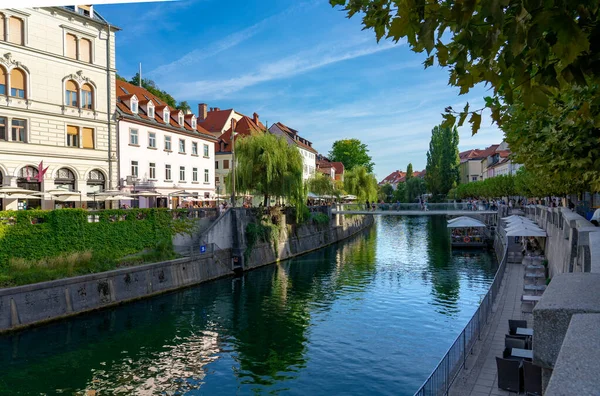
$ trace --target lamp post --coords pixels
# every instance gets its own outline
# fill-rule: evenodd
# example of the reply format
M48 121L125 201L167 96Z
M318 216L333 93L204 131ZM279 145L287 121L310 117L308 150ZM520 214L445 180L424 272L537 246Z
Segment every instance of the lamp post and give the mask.
M231 122L231 140L232 144L231 148L232 156L232 176L231 180L232 180L231 184L232 188L231 196L232 202L232 208L235 208L235 152L234 148L235 140L235 132L234 128L235 124L235 121L232 117Z

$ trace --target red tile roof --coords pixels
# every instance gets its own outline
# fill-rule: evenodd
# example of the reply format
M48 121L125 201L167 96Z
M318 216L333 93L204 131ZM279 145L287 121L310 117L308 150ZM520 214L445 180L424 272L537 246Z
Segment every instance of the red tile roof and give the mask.
M404 180L406 173L398 170L393 172L382 180L379 184L383 185L386 184L396 184L400 182L405 181Z
M495 144L490 146L483 150L479 149L472 149L465 151L459 153L460 162L464 162L470 160L475 160L479 159L480 160L494 154L499 146L499 144Z
M254 132L260 132L265 130L264 126L259 122L260 125L256 124L254 120L247 116L243 115L242 114L242 118L238 121L235 124L236 139L242 136L250 136ZM231 152L231 126L220 136L219 140L216 144L216 152ZM221 145L225 145L222 151L221 149Z
M233 109L228 109L224 110L214 110L207 112L207 118L201 122L197 123L205 129L212 133L216 133L220 134L227 126L226 124L230 116L234 113Z
M336 175L340 175L344 173L345 169L343 163L341 162L331 162L331 163L335 169Z
M312 152L316 154L317 152L312 146L301 141L300 139L306 140L309 144L310 142L305 139L300 137L297 130L294 129L287 126L280 122L275 123L283 132L287 133L292 140L300 147L308 151Z
M185 132L192 135L197 134L204 138L214 140L215 138L205 129L199 125L194 130L189 124L185 123L183 127L179 125L178 120L174 119L180 111L164 104L150 92L143 88L118 79L116 80L117 94L123 91L123 95L117 95L117 108L119 113L123 116L141 122L148 123L153 126L157 125L177 130L181 132ZM155 106L155 112L153 120L147 116L146 112L138 106L138 113L134 114L124 101L133 96L134 93L138 98L144 97L154 102L162 104ZM171 115L168 124L163 121L162 116L162 110L168 107Z

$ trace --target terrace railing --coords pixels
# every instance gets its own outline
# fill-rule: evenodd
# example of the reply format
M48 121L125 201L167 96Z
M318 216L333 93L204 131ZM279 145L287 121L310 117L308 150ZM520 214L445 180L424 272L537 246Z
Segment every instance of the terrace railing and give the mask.
M481 332L482 328L489 320L492 314L492 307L495 300L499 293L500 286L504 275L507 261L507 255L506 246L504 246L503 253L499 266L489 290L481 302L476 312L459 335L432 373L416 393L415 396L432 396L447 395L451 386L460 372L461 368L466 368L467 361L467 357L472 351L476 341L481 339Z
M490 204L471 204L462 202L460 203L426 203L427 210L432 211L472 211L491 210ZM418 203L387 203L383 204L375 204L375 209L382 211L419 211L423 210L423 206ZM347 211L359 211L372 210L373 206L371 204L371 209L367 209L366 204L340 204L340 210Z

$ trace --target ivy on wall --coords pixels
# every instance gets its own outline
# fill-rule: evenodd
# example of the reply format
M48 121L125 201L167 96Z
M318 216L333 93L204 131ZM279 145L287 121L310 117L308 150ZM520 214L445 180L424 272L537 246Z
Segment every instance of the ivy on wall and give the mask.
M165 209L148 209L106 210L98 212L90 212L79 209L62 209L50 211L33 210L21 211L0 211L0 268L6 266L11 258L20 258L28 260L38 260L62 255L74 252L91 251L95 257L105 257L113 259L151 248L155 248L158 244L171 243L172 235L190 231L193 225L185 215L185 211L169 211Z

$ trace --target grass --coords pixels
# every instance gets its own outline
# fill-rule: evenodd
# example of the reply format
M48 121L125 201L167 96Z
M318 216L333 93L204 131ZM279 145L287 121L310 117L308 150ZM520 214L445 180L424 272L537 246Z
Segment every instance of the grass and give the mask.
M172 246L166 243L159 243L155 249L128 256L122 258L112 257L100 254L95 254L91 251L77 252L65 254L59 256L35 261L21 258L11 258L6 266L0 267L0 287L9 287L29 284L106 271L122 267L169 260L178 257L173 251Z

